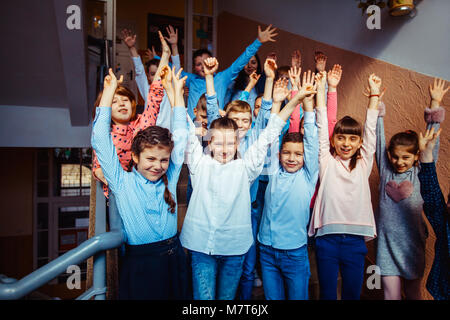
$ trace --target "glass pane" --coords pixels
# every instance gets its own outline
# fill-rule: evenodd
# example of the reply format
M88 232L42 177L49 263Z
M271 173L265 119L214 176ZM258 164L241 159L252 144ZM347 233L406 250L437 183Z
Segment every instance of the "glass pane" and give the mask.
M212 52L213 50L213 19L209 17L194 16L193 21L193 50L202 49L207 49Z
M39 203L37 206L37 216L38 214L37 221L38 229L48 229L48 203Z
M106 34L106 28L105 24L106 22L104 14L105 10L105 1L88 0L87 3L87 18L85 22L87 25L86 27L88 31L88 35L98 39L104 38Z
M193 6L193 10L194 14L200 14L209 15L213 15L213 1L211 0L194 0Z
M48 182L38 182L37 185L37 196L40 197L48 197Z
M85 222L89 217L89 206L80 206L78 207L63 207L59 209L59 228L73 228L85 226Z
M38 163L48 163L48 150L46 149L39 149L38 152Z
M38 234L38 257L48 257L48 232L46 231L39 231Z
M49 179L48 176L49 175L48 164L46 163L42 164L38 164L38 168L37 177L38 180L47 180Z

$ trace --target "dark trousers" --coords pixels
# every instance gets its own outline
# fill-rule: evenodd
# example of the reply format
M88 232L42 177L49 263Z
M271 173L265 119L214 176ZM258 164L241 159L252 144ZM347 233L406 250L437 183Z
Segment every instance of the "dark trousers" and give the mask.
M338 272L340 271L342 279L342 300L359 300L364 278L364 262L367 250L363 236L352 235L348 234L330 234L315 238L315 244L316 256L320 290L320 300L337 300L337 286Z
M191 298L189 287L189 279L187 261L186 255L182 247L177 235L169 239L153 243L141 245L126 245L121 267L119 281L119 299L124 300L182 300Z

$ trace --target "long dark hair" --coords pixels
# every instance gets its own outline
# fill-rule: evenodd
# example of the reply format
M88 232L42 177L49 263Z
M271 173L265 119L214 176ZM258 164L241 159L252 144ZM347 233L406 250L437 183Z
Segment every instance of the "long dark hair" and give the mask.
M143 130L139 131L133 140L131 150L138 158L140 154L146 147L161 146L168 147L172 153L174 145L170 131L168 129L157 126L151 126ZM164 198L165 202L169 205L169 209L171 213L175 213L176 203L173 198L171 193L168 188L168 178L165 172L161 178L165 185Z
M239 73L235 81L232 92L233 96L236 92L240 91L243 91L247 85L249 81L249 76L245 71L243 68ZM262 70L261 63L258 55L256 54L253 56L256 58L258 66L257 65L256 72L257 74L261 74ZM257 86L256 85L255 89L259 87Z
M363 129L361 124L356 120L349 116L345 116L337 122L334 128L332 138L333 139L336 134L347 134L356 135L362 138ZM360 149L358 149L352 157L349 166L350 172L356 167L357 161L360 157ZM330 150L333 155L335 155L336 151L334 147L330 146Z

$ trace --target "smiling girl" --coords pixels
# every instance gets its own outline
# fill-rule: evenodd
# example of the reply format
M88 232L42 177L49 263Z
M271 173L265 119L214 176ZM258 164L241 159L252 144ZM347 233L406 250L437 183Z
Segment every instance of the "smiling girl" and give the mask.
M170 50L161 33L159 32L160 39L163 47L166 48L163 52L156 76L150 87L148 94L148 102L147 106L142 114L136 115L136 100L134 94L127 88L119 84L115 90L111 106L111 130L113 142L116 148L120 163L123 169L128 171L131 160L131 144L133 139L139 131L148 127L155 125L164 93L160 75L161 69L168 65L168 60L170 56ZM108 196L107 182L104 176L96 155L94 151L94 153L92 169L95 177L104 184L103 188L105 196ZM98 106L99 106L103 95L102 91L98 96L95 104L94 115Z
M122 220L127 240L125 252L120 270L119 285L119 299L184 299L188 297L188 283L186 257L178 238L177 228L176 188L183 161L187 138L186 110L184 106L183 89L185 78L179 80L179 74L173 77L174 85L173 135L168 129L156 126L149 127L138 132L133 140L131 149L134 166L131 172L126 172L121 166L110 131L112 104L117 86L123 78L118 81L110 68L109 74L106 78L102 97L94 121L91 141L109 186L114 195L119 213Z
M321 181L310 224L309 235L315 237L316 255L321 299L336 300L338 272L340 271L342 279L342 300L359 299L362 287L364 272L364 261L367 250L364 239L373 239L376 235L368 178L372 169L376 141L375 130L378 113L378 102L381 79L372 74L368 79L371 94L364 129L359 122L348 116L338 121L335 126L331 140L328 134L328 124L325 97L326 71L318 75L316 81L318 86L317 103L317 121L319 137L319 175Z
M420 191L420 182L418 176L420 169L418 164L419 156L419 138L416 132L408 130L394 135L386 148L383 117L385 112L380 112L377 124L377 142L376 159L380 174L380 191L379 214L377 221L377 227L379 234L377 242L377 265L380 267L384 292L384 299L389 300L400 300L402 291L402 281L406 299L421 300L421 280L423 276L425 267L425 247L428 234L426 225L422 215L423 201ZM435 79L434 86L430 85L431 107L425 109L425 117L428 129L432 127L437 131L444 116L444 109L439 106L448 89L444 90L445 81ZM437 160L439 145L438 141L433 150L433 159ZM384 110L384 104L382 104L380 110Z

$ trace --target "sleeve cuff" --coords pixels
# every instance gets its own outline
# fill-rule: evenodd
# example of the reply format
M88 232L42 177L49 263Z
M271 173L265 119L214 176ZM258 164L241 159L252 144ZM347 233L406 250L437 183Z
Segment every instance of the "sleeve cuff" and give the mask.
M304 112L304 123L315 123L315 113L310 111L308 112Z
M441 107L439 107L435 109L427 108L425 109L424 116L426 123L440 123L444 121L445 117L445 109Z

